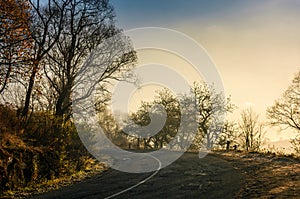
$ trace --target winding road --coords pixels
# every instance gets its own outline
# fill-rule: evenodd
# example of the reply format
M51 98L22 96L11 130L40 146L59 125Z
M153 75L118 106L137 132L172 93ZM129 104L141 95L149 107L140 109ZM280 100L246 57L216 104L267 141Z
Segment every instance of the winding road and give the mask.
M61 198L77 199L82 198L225 198L234 198L236 194L244 184L244 179L239 170L232 166L232 164L213 154L209 154L203 158L199 158L198 153L186 153L172 164L164 168L151 173L146 173L138 174L121 172L116 170L110 169L96 176L76 184L54 191L34 197L35 198L44 198L48 199Z

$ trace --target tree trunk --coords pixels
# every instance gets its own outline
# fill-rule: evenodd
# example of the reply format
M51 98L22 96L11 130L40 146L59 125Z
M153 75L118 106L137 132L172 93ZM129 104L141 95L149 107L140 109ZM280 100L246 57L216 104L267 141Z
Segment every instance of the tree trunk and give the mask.
M0 90L0 94L4 91L8 82L10 75L12 69L10 68L12 68L10 63L9 66L9 67L6 73L5 79L1 89Z
M68 84L62 91L59 95L57 100L56 105L55 115L59 117L64 117L62 116L67 115L67 117L65 118L71 118L69 117L71 114L70 106L71 104L71 88ZM67 120L69 119L65 119Z
M137 138L137 149L140 149L140 138Z
M248 152L249 148L249 137L247 135L246 140L246 149Z
M228 151L230 148L230 141L227 141L226 144L226 150Z
M29 111L29 107L32 93L34 85L36 75L38 70L37 71L38 67L38 64L34 64L33 67L32 72L30 78L29 84L27 89L25 101L24 107L22 113L22 118L27 117Z

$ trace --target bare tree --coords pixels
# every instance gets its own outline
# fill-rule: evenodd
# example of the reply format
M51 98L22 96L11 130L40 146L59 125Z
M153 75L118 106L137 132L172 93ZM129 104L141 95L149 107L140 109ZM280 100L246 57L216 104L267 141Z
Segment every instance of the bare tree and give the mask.
M71 96L73 89L78 82L87 81L85 92L80 98L74 98L73 101L79 101L89 96L98 86L101 91L107 91L105 84L113 79L118 80L122 79L121 74L126 71L130 72L132 65L136 59L135 53L132 48L129 38L122 34L121 30L116 28L113 20L115 16L112 7L107 0L71 0L65 9L64 16L63 27L58 41L47 54L48 56L45 64L44 71L51 86L54 90L56 94L55 113L58 116L66 115L67 120L71 114L71 107L72 103ZM90 76L83 76L86 72ZM92 67L93 72L90 71Z
M273 126L278 126L281 128L286 129L288 128L294 130L298 132L298 136L291 141L295 151L298 153L300 152L300 140L299 136L300 130L300 71L296 73L292 82L292 83L284 93L280 99L275 101L275 104L267 109L267 115L269 120L269 124Z
M279 126L283 128L290 128L300 132L300 70L295 76L291 84L280 99L275 101L275 104L267 109L267 114L269 121L270 124L274 126Z
M252 108L248 108L241 111L241 121L239 122L240 136L242 145L247 151L252 150L258 150L262 143L263 139L263 126L264 125L259 122L259 116L258 114L254 112Z
M300 154L300 136L298 135L297 137L291 140L291 143L293 146L294 151L298 154Z
M26 93L23 111L22 112L23 117L27 116L28 113L35 82L40 70L42 61L47 54L59 40L63 27L64 18L64 14L67 6L71 0L48 0L46 4L39 0L29 0L32 12L31 13L30 27L31 37L33 40L33 46L31 62L31 67L29 71L29 79L26 85Z

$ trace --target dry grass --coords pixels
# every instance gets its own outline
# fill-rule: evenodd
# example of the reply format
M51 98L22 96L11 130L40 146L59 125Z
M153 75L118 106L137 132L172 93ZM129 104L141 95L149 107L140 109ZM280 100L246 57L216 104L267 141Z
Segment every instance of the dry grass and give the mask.
M60 188L74 184L74 183L82 181L96 175L97 174L99 174L108 169L106 165L102 163L100 163L94 159L90 158L88 158L89 164L88 162L87 167L84 171L80 171L71 175L53 179L54 180L48 180L39 184L34 184L26 186L28 187L18 189L13 191L8 191L4 192L3 196L10 198L25 198L47 192L59 189Z
M225 159L233 164L233 166L240 170L243 175L245 175L246 183L244 187L237 196L237 198L300 198L300 159L295 157L287 156L280 156L273 154L249 153L225 152L218 152L217 154L221 155Z

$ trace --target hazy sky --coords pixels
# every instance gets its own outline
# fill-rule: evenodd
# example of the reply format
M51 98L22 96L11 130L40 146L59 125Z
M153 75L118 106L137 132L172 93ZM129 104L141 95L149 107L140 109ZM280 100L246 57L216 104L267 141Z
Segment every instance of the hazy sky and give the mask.
M280 97L283 92L289 85L294 75L300 68L300 0L220 0L216 1L188 0L111 0L117 16L117 25L125 30L135 28L151 26L169 28L182 32L193 38L203 46L216 64L224 83L226 95L232 95L232 101L240 108L250 105L264 117L266 108L274 103L274 100Z

